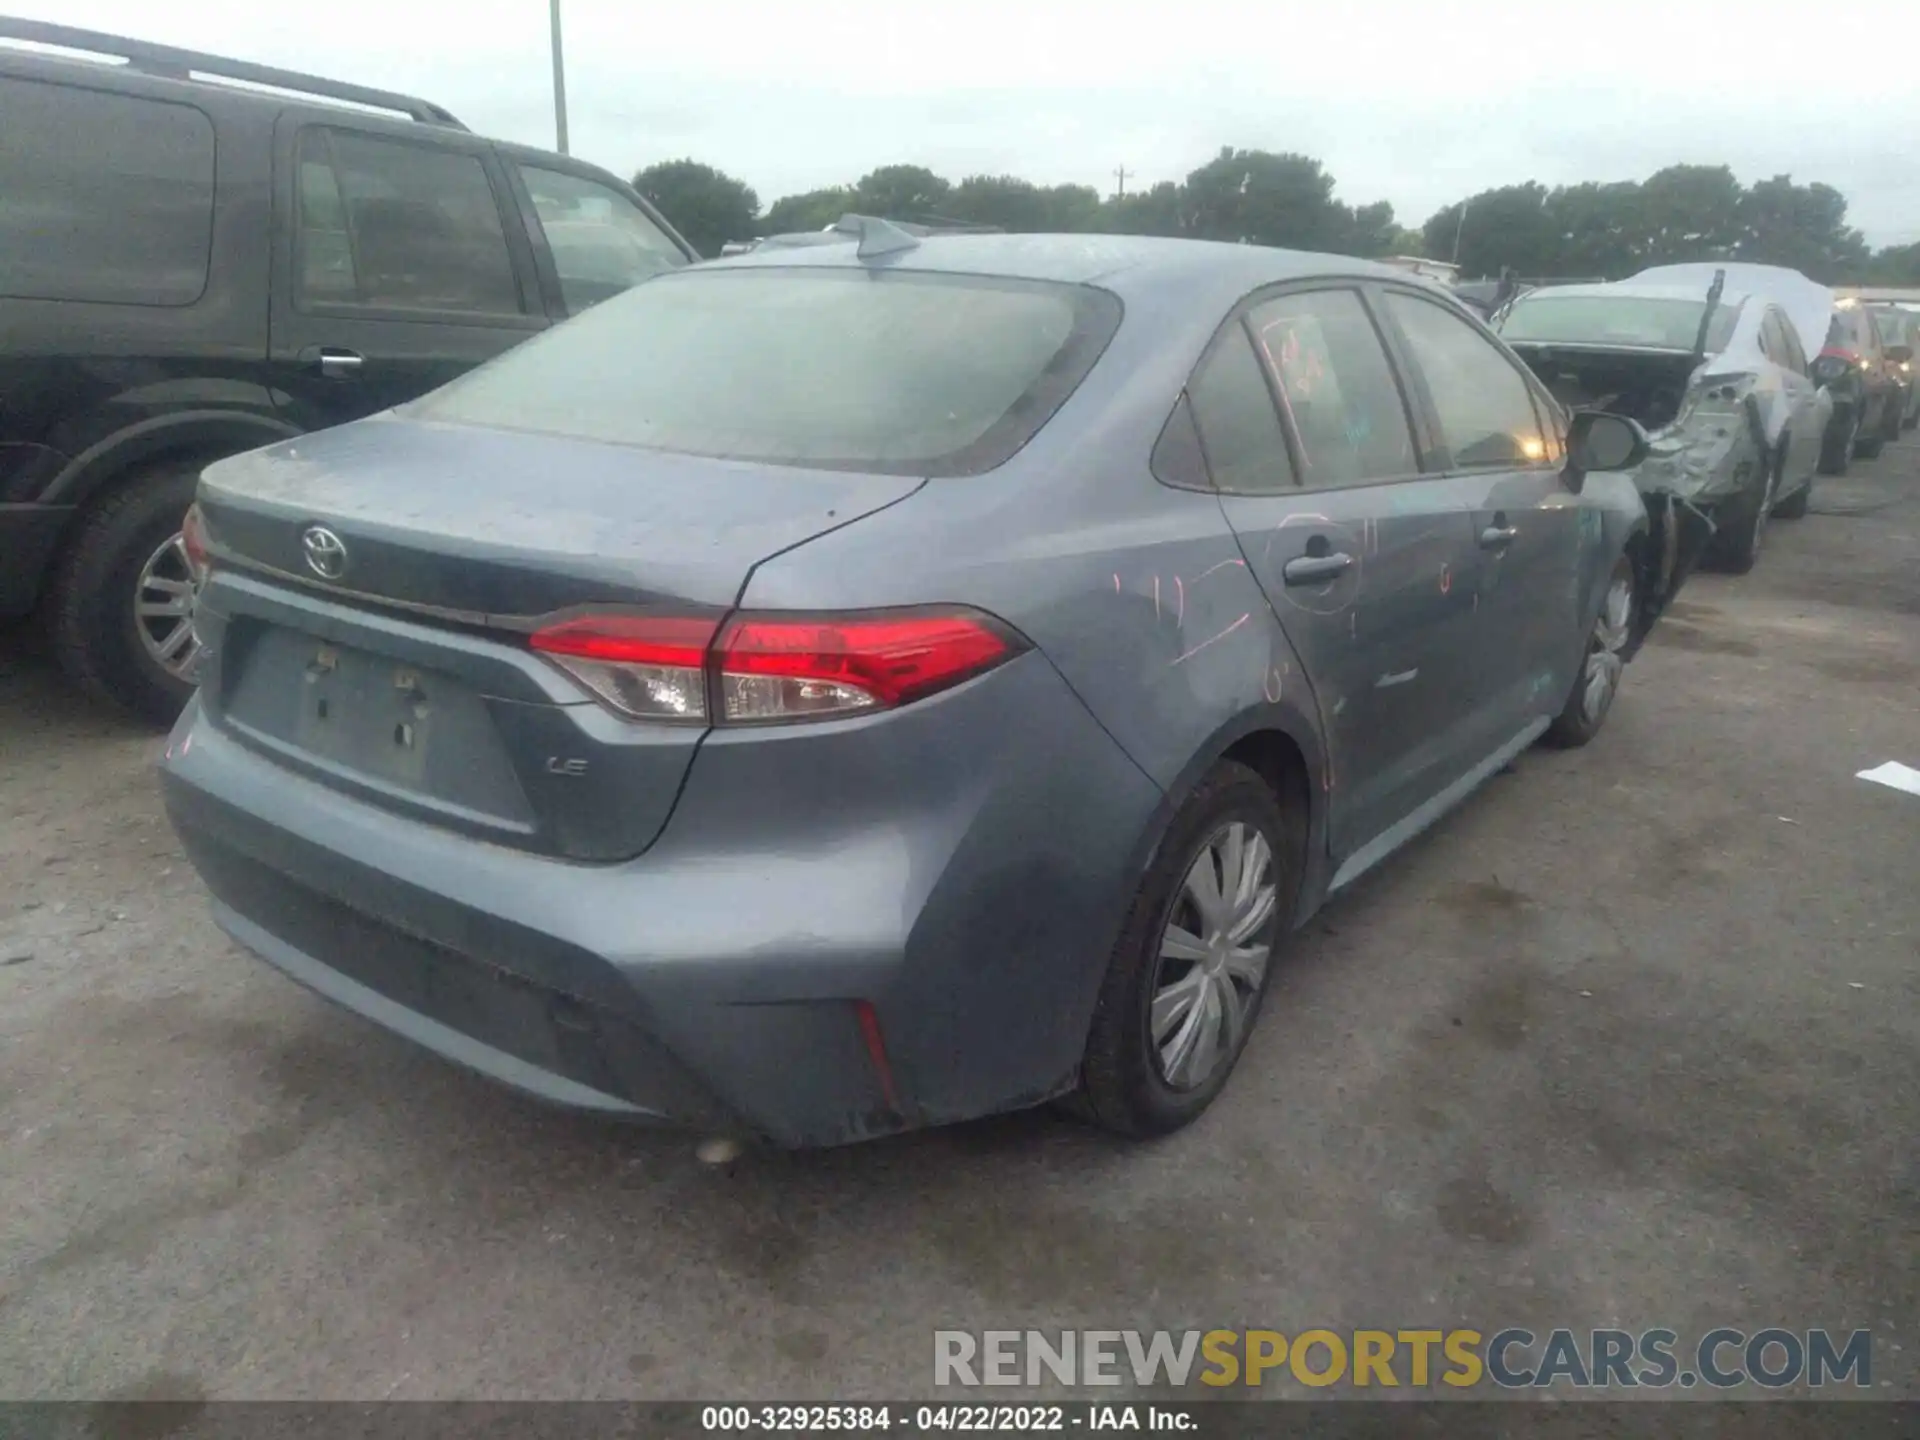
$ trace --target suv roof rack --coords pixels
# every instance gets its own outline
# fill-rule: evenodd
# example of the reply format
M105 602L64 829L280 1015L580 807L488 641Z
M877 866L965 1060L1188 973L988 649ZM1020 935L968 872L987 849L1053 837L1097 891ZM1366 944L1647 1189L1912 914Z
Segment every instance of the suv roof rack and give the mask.
M13 40L100 55L124 61L127 68L140 73L181 80L211 77L295 94L322 97L401 114L419 122L465 131L467 127L443 108L419 98L219 56L54 23L0 16L0 40Z

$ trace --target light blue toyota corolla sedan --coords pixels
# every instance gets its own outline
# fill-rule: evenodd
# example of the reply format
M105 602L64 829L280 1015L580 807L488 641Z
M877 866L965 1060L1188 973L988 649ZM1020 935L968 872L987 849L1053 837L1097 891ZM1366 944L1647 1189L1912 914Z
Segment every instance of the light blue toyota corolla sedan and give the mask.
M926 236L851 216L831 243L765 250L650 280L398 411L214 464L187 525L208 660L162 766L168 809L232 936L304 985L456 1062L554 1103L797 1145L832 1144L1069 1097L1099 1124L1144 1137L1192 1121L1228 1082L1291 930L1537 739L1578 746L1599 730L1651 610L1659 569L1629 468L1646 445L1632 421L1562 412L1509 350L1438 289L1351 258L1182 241L1074 236Z

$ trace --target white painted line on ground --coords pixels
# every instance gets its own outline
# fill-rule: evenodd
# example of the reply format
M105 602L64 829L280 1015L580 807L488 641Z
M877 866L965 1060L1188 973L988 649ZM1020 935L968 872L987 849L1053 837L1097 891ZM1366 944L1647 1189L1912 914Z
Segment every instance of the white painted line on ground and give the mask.
M1858 772L1856 777L1920 796L1920 771L1895 761L1888 761L1873 769Z

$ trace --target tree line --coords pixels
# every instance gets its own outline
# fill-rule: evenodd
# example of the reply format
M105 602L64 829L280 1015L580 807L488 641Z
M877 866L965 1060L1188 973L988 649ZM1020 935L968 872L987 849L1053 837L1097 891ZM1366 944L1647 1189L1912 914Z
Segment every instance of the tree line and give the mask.
M919 165L879 167L853 183L781 197L763 209L753 188L713 167L687 158L642 169L633 182L703 255L714 256L726 242L828 226L848 212L988 225L1012 232L1076 232L1181 236L1375 257L1406 253L1457 262L1466 276L1494 276L1507 269L1529 278L1620 278L1648 265L1715 258L1791 266L1826 284L1920 285L1920 243L1874 250L1848 221L1846 197L1825 183L1800 184L1784 174L1743 186L1726 165L1674 165L1641 180L1548 187L1537 182L1482 190L1438 210L1416 230L1401 227L1389 202L1349 205L1319 161L1306 155L1227 148L1179 182L1166 181L1135 193L1106 195L1084 185L1041 186L1011 175L974 175L952 182Z

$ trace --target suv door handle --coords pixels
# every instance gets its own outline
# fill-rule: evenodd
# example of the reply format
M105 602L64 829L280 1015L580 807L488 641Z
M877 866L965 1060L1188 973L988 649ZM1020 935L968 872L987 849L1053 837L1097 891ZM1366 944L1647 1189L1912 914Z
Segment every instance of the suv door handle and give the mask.
M1492 525L1480 531L1479 542L1482 549L1503 550L1517 537L1518 532L1517 528L1503 525Z
M1283 580L1288 585L1304 585L1324 582L1339 576L1353 564L1353 556L1345 552L1334 552L1330 554L1301 556L1287 562L1282 569Z
M320 347L303 353L302 358L318 370L322 377L332 379L347 379L356 377L364 363L364 358L355 351L330 347Z

